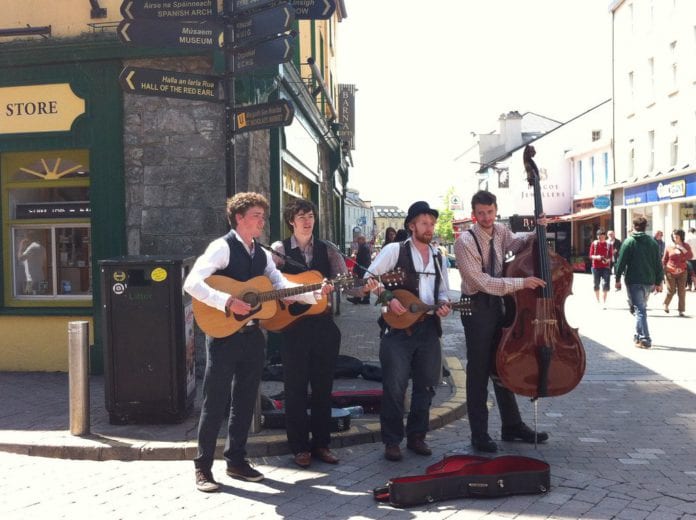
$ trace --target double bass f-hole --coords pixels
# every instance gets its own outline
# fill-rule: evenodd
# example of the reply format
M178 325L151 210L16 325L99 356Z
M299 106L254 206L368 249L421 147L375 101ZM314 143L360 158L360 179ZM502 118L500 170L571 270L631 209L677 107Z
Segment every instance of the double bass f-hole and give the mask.
M565 299L571 293L573 272L569 263L557 253L549 250L545 226L536 225L535 235L511 262L505 264L504 276L515 278L539 277L545 281L545 286L537 289L522 289L511 296L514 315L508 327L504 326L496 355L496 369L502 384L514 393L536 399L541 397L562 395L572 390L582 378L585 368L585 354L577 330L570 327L566 321L564 310ZM537 220L544 215L538 169L533 159L535 151L531 145L524 149L523 159L528 182L534 192L534 213Z

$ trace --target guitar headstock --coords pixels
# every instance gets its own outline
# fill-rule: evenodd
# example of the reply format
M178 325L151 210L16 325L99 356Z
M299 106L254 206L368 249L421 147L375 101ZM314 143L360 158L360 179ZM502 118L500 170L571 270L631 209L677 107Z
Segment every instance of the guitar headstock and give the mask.
M380 275L377 277L383 285L387 288L392 288L403 284L405 279L405 274L402 268L398 268L396 269Z
M340 274L329 282L337 288L345 289L349 289L351 288L360 282L360 279L353 276L350 273Z

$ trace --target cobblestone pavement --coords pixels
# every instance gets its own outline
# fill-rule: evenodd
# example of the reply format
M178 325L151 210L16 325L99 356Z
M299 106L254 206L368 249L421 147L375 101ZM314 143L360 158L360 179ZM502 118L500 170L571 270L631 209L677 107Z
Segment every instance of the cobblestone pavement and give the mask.
M93 461L35 457L0 452L0 514L3 519L36 518L144 518L287 518L291 519L340 518L371 519L385 518L490 519L526 518L657 519L696 519L696 376L693 371L696 348L693 319L663 313L659 296L652 298L649 320L654 346L649 350L636 349L632 343L632 318L627 311L623 293L611 293L607 310L594 302L589 275L576 275L575 294L567 300L567 321L580 328L588 360L586 375L576 389L563 396L538 401L538 427L550 433L550 441L538 447L500 441L501 453L527 455L547 461L551 467L552 490L543 495L517 496L499 499L462 499L402 510L373 502L370 489L395 476L423 473L424 468L445 454L471 452L467 420L462 418L432 432L428 438L435 454L431 459L406 452L402 463L384 461L379 442L344 447L337 450L342 460L338 467L315 462L308 471L295 467L287 455L258 457L252 461L267 477L262 483L248 483L231 480L224 475L224 461L216 461L213 472L223 485L222 493L208 495L195 491L191 461ZM527 399L519 399L526 422L533 423L534 407ZM445 337L446 352L452 354L461 340L460 326L455 337ZM496 409L492 409L490 433L499 440L499 420ZM25 415L37 417L32 428L43 428L41 407ZM687 315L696 309L695 293L687 293ZM0 418L0 429L5 429L10 419Z

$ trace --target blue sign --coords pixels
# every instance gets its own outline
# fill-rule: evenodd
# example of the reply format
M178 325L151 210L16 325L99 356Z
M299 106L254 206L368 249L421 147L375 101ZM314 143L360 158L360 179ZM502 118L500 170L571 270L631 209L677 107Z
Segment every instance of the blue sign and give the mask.
M693 196L696 196L696 173L685 176L628 188L624 189L624 205L627 206L671 200Z
M611 203L609 196L603 195L594 198L593 202L593 206L598 209L606 209L610 207Z

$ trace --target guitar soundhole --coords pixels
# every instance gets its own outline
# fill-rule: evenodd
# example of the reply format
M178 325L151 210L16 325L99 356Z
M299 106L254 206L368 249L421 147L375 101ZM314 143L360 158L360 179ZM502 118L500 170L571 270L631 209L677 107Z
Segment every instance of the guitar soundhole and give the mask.
M260 302L257 293L251 292L249 292L244 294L241 298L244 302L248 303L252 308L258 306Z

